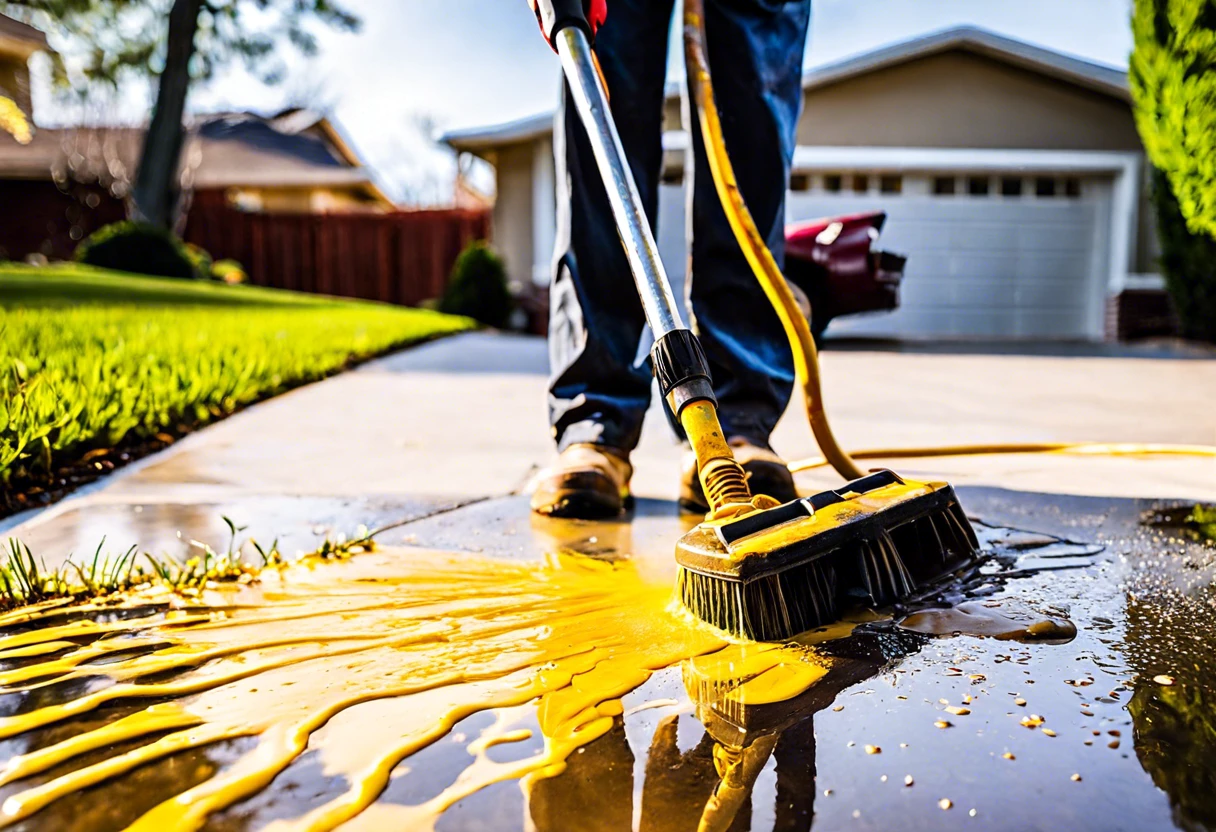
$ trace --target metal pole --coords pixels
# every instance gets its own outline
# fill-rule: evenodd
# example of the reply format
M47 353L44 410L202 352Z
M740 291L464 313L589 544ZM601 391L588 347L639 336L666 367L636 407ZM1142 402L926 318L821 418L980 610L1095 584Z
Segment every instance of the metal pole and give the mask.
M674 330L686 329L675 300L629 167L625 161L623 149L608 107L608 99L595 66L590 46L583 31L575 26L567 26L557 34L557 50L579 114L584 124L603 178L612 210L649 325L656 340Z

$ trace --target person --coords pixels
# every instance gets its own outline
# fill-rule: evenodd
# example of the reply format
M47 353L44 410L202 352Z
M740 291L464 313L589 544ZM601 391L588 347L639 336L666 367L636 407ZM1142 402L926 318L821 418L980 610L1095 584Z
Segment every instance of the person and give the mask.
M638 359L645 319L588 138L566 85L554 129L557 170L557 238L551 287L549 419L560 456L536 478L530 506L540 514L589 519L616 515L630 504L630 454L637 444L651 395L650 361ZM794 380L793 358L778 318L755 279L733 235L715 189L700 132L691 129L693 167L687 174L690 241L689 320L708 356L721 423L753 490L784 502L797 496L786 463L770 448L770 435L790 399ZM725 140L745 202L779 265L784 255L784 204L801 100L801 70L810 14L810 0L704 0L707 50ZM669 35L674 0L611 0L594 42L618 132L648 218L654 228L663 155L662 132ZM708 510L691 453L681 478L680 504L687 509Z

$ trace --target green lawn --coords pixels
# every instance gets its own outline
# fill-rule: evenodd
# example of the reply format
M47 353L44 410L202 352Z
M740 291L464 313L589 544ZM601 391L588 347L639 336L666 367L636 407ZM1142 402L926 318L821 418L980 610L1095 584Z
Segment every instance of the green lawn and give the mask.
M427 311L252 287L133 276L75 265L36 268L0 263L0 474L6 487L35 485L63 465L77 461L88 451L148 437L179 426L194 426L226 415L244 405L335 372L347 364L411 342L473 327L470 320Z

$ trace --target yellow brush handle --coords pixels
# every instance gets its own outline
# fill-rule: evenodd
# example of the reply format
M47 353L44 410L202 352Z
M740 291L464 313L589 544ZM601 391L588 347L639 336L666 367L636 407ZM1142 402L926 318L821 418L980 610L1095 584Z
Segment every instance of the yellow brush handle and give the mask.
M706 399L687 404L680 412L681 424L696 456L698 473L706 499L710 507L711 516L736 513L754 502L744 472L736 460L720 425L715 405Z

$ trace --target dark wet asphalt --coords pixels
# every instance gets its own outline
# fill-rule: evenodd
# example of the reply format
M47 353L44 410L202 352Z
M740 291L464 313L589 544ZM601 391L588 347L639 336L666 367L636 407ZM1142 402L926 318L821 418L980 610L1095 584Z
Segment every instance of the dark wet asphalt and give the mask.
M1141 830L1216 828L1216 663L1211 648L1216 632L1216 548L1139 522L1161 502L1039 495L985 488L959 488L960 499L1004 553L981 601L1073 621L1077 637L1065 644L994 640L963 635L923 636L880 624L823 648L835 657L834 667L818 685L790 702L724 713L711 702L690 702L680 667L663 670L625 698L625 715L613 730L575 756L564 775L539 783L526 802L516 782L496 785L454 806L437 829L695 830L716 782L715 748L741 746L760 770L744 784L729 830L1008 829ZM384 542L517 558L539 558L558 550L666 564L673 541L686 524L668 504L643 501L630 523L555 523L530 516L522 498L481 502L419 519L385 532ZM227 533L217 513L255 527L260 539L276 534L303 547L323 529L353 532L361 524L376 527L439 510L441 505L287 500L241 506L114 508L87 518L64 517L42 551L107 530L156 541L167 550L193 538L222 547ZM292 816L327 790L323 777L307 778L282 783L212 819L209 829L247 829ZM461 744L448 738L417 754L381 799L411 804L451 783L469 759ZM107 829L125 780L72 799L84 828ZM169 762L161 774L176 782L184 764L199 777L223 767L231 752L216 749ZM455 733L477 733L487 714L458 724ZM523 755L535 750L536 738L500 752Z
M990 488L960 488L960 499L969 514L989 525L1058 536L1079 544L1006 550L1026 576L1000 581L985 601L1070 618L1079 634L1067 644L1025 643L959 635L929 638L878 630L829 647L839 664L809 695L750 713L754 737L779 736L731 829L1060 829L1133 830L1216 828L1216 662L1209 647L1216 638L1216 549L1139 523L1160 502L1030 494ZM704 708L689 710L679 668L660 672L626 699L623 726L590 746L564 775L545 784L543 811L532 800L531 819L539 828L695 830L715 776L711 753L715 739L738 738L738 728ZM501 556L536 557L558 546L604 557L623 551L661 556L682 526L662 503L643 503L631 524L553 524L527 516L520 503L490 502L411 524L402 530L402 542L426 547L467 549ZM440 829L477 828L491 816L501 829L527 828L516 789L500 787L450 812ZM586 796L588 782L596 784L594 801ZM669 705L634 710L667 699Z

